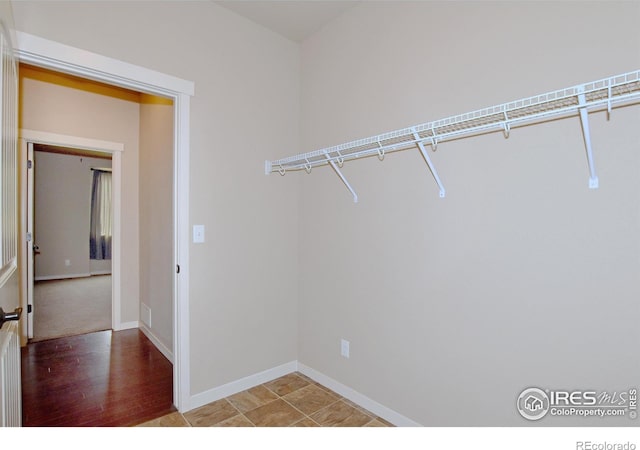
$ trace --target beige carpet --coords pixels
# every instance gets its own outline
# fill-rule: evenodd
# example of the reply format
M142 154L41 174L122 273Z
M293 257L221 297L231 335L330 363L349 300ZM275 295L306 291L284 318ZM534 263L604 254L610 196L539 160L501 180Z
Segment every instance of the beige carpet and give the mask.
M34 334L33 341L40 341L54 338L110 329L112 324L111 313L111 275L106 275L64 280L39 281L34 284Z

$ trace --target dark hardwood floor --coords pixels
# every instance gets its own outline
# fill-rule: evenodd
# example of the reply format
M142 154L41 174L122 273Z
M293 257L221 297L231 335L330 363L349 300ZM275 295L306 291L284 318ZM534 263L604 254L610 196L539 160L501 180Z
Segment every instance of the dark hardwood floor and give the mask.
M33 343L22 348L22 375L23 427L119 427L136 425L176 410L172 403L172 365L155 347L139 329L116 331L105 331Z

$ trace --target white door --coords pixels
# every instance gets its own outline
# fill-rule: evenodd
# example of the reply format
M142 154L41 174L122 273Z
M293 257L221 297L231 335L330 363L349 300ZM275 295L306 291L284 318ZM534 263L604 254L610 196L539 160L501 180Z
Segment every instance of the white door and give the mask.
M34 265L34 253L37 249L34 244L34 164L35 166L33 143L28 141L27 146L27 173L26 177L27 185L26 229L27 227L26 246L27 272L27 282L26 289L28 310L27 308L27 335L30 340L34 337L33 326L33 309Z

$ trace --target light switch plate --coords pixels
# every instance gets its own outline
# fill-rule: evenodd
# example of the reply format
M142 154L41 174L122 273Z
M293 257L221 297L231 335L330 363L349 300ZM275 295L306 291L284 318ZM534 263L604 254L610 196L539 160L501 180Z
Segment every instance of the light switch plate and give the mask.
M341 339L341 356L348 358L350 357L350 345L349 341L345 340L346 339Z
M205 229L204 225L194 225L193 228L193 242L196 243L201 243L205 242Z

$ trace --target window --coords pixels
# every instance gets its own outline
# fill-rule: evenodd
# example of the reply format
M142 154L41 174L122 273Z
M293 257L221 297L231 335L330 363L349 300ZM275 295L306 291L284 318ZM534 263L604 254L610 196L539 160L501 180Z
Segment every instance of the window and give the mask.
M111 259L112 234L112 172L101 169L93 169L93 175L91 206L90 237L90 259L97 260L107 260Z

